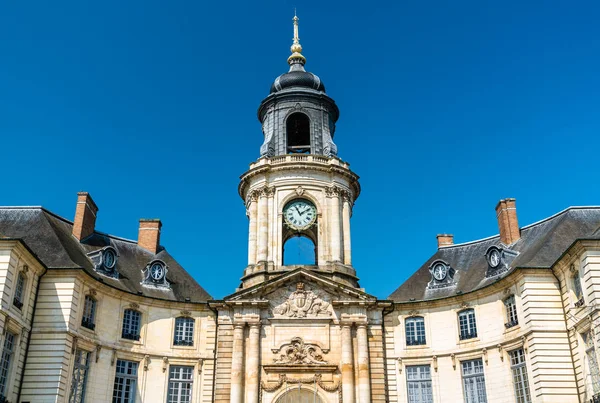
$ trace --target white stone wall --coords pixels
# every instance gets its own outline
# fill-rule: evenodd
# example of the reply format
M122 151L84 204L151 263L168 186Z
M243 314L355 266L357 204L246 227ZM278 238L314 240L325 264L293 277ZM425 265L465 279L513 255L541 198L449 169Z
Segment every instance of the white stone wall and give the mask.
M166 401L169 365L188 365L194 367L193 402L211 401L214 365L215 331L214 314L205 305L168 302L142 298L121 292L101 284L80 271L49 270L42 280L28 361L23 386L21 401L36 402L67 402L71 385L75 347L91 352L85 399L94 402L107 402L112 399L116 359L124 359L138 362L137 397L139 402ZM173 338L175 317L181 316L181 310L195 319L194 347L173 346ZM121 339L121 326L124 309L133 306L142 313L141 338L139 342ZM81 326L84 296L92 292L97 300L96 328L92 331Z
M6 331L15 334L13 353L6 386L5 395L10 401L16 401L23 370L25 353L30 330L35 300L35 291L37 287L38 279L44 270L30 254L20 242L12 241L0 241L0 296L1 300L0 317L0 351L2 350L6 336ZM23 272L26 278L22 299L23 305L19 310L13 303L15 292L16 280L19 272Z
M434 401L463 401L461 361L479 358L483 360L487 395L489 403L514 403L515 399L508 352L521 347L525 349L531 396L534 402L574 403L578 400L558 282L549 270L541 271L533 270L515 273L493 286L481 291L439 301L396 305L396 310L386 318L387 371L390 402L407 402L406 366L427 364L431 365ZM427 342L426 346L406 346L405 329L405 319L413 315L424 316ZM459 341L458 312L465 308L474 308L478 333L476 338ZM503 299L514 294L518 312L519 324L509 329L504 326L507 318Z

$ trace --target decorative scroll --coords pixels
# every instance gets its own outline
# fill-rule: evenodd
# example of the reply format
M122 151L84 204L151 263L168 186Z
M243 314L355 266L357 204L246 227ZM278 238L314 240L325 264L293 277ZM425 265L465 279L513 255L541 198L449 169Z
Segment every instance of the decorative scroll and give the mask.
M337 381L334 385L328 385L323 382L321 374L316 374L312 377L300 378L291 378L284 374L280 374L277 383L269 386L264 381L261 381L261 390L271 393L277 390L285 384L314 384L318 385L321 389L327 392L332 392L341 391L341 382Z
M286 345L281 349L283 353L279 358L274 359L274 363L281 364L327 364L327 361L323 360L321 350L318 346L311 344L305 344L302 338L298 337L294 337L290 344Z
M321 298L318 294L310 290L305 289L304 283L300 282L296 284L296 290L291 293L282 303L274 307L273 312L278 315L301 318L321 316L330 316L330 303Z

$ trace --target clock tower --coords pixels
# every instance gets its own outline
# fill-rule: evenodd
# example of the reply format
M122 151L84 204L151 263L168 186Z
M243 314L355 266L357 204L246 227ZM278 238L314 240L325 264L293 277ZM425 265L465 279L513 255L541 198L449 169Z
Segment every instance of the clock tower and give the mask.
M286 242L295 237L303 237L314 249L314 264L302 265L305 269L352 287L358 287L358 280L352 264L350 222L354 203L360 192L358 176L350 170L349 164L337 157L337 147L333 141L339 112L334 100L327 95L324 84L318 76L305 70L306 60L302 53L298 32L298 18L294 17L294 37L288 62L290 70L276 78L268 95L259 106L258 118L262 125L264 140L260 149L260 156L241 177L239 192L245 203L249 220L248 263L242 278L242 290L299 267L291 264L285 253Z

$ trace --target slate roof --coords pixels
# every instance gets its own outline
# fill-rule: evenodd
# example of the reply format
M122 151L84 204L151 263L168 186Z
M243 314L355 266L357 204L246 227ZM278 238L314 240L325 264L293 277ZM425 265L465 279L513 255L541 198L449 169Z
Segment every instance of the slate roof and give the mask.
M175 260L163 247L156 255L138 246L136 242L97 232L80 243L72 234L73 223L48 211L41 207L0 207L0 239L18 239L24 242L27 246L48 269L83 269L93 277L112 287L134 294L153 298L176 301L184 301L187 297L192 302L204 302L212 298ZM119 280L98 274L87 254L110 245L118 251L116 269L120 275ZM165 262L168 268L167 279L171 284L170 291L142 285L142 271L148 263L158 258Z
M453 296L459 291L466 293L485 287L496 281L497 277L485 278L488 266L485 254L489 247L496 246L507 249L501 242L499 236L489 238L440 249L425 262L412 276L390 295L389 299L400 302L431 300ZM510 265L510 272L520 268L551 268L575 241L585 239L600 239L600 207L571 207L555 215L534 224L521 228L521 238L508 248L518 253ZM457 282L456 286L437 289L428 289L427 285L431 279L429 268L432 263L439 259L443 260L456 270L455 278Z

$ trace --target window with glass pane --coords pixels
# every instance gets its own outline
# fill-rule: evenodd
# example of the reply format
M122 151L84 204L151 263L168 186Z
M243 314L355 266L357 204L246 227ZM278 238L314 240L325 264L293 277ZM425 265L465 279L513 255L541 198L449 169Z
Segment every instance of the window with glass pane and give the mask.
M407 346L418 345L425 345L426 343L424 317L412 317L405 320L405 324L406 342Z
M13 303L18 309L21 309L23 305L23 299L25 283L25 276L21 271L18 275Z
M600 393L600 372L596 354L595 350L595 346L593 337L590 332L582 334L582 337L584 342L587 361L587 365L589 373L586 377L586 383L591 384L592 388L593 394L596 395Z
M175 319L175 326L174 345L181 346L193 346L194 326L194 319L186 317L180 317Z
M169 382L167 403L187 403L191 402L192 395L193 373L194 366L171 366L169 372Z
M1 359L0 364L0 398L5 397L7 392L7 387L9 375L13 353L14 347L15 335L9 332L7 332L5 336Z
M458 315L459 320L460 336L460 340L463 340L477 337L477 331L475 317L475 313L473 309L467 309L462 311Z
M509 328L518 325L518 320L516 304L514 295L507 298L504 302L506 310L507 320L504 327Z
M122 334L122 338L132 340L140 340L140 333L141 313L137 311L130 309L124 310L123 323Z
M421 366L407 366L406 369L408 396L408 403L433 403L432 388L430 366L428 365L423 365Z
M465 403L486 403L487 399L485 385L485 381L483 369L483 363L481 359L474 360L464 361L461 364L462 370L464 395L465 399Z
M511 368L516 400L517 403L531 403L532 401L530 395L524 349L521 348L510 352Z
M89 365L90 352L78 349L76 349L74 363L70 394L69 399L69 403L84 403L86 383Z
M573 291L576 296L579 300L583 295L581 284L581 280L579 276L579 272L572 277Z
M136 385L137 379L138 363L130 361L117 359L116 370L112 403L134 403L136 395Z
M96 329L95 328L95 320L96 300L92 297L90 295L86 295L84 303L84 310L82 320L82 326L92 330Z

